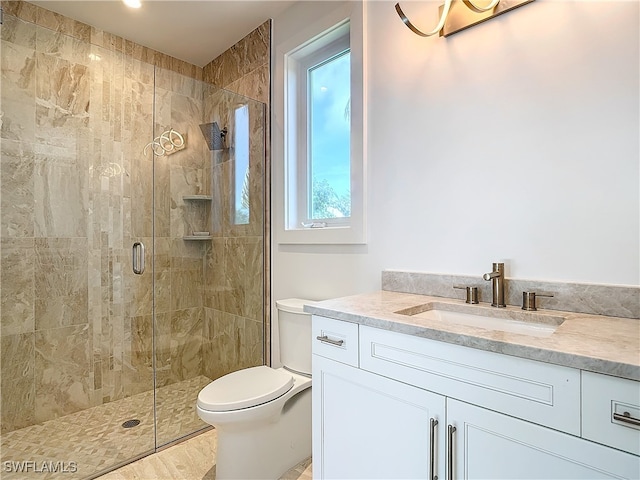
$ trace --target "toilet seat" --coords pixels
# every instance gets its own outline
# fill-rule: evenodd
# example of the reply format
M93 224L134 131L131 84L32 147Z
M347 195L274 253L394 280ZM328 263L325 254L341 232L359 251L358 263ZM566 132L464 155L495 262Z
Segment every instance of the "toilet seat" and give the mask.
M197 405L204 410L221 412L244 409L268 402L283 395L292 388L294 381L293 376L281 369L276 370L266 366L259 366L244 369L225 375L214 381L201 390L198 396Z

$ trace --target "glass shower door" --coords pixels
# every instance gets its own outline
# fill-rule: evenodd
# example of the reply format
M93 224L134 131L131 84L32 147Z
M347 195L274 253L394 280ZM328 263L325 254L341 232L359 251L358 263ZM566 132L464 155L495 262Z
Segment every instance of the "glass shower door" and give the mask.
M211 200L209 184L203 155L204 141L198 127L202 116L203 82L179 74L156 66L154 136L156 147L154 157L154 242L155 350L156 446L166 445L207 426L196 415L195 408L197 393L211 380L202 376L203 301L203 246L209 233L206 219L210 218ZM196 238L200 241L184 240L201 232L208 234Z
M154 137L168 148L155 157L154 190L156 410L157 446L166 444L209 426L197 417L195 407L198 393L207 384L225 374L242 368L263 364L264 322L264 104L165 69L156 68L155 123ZM174 145L167 139L184 140L184 146Z

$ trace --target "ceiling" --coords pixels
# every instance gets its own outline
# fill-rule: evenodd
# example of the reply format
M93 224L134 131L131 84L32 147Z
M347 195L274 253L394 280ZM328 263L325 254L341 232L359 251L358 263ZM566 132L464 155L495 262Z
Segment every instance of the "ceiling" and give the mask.
M41 0L29 2L130 40L139 44L202 67L226 50L268 19L274 17L297 1L295 0L264 0L260 1L244 0L142 0L142 7L138 9L127 8L120 0L91 0L73 1Z

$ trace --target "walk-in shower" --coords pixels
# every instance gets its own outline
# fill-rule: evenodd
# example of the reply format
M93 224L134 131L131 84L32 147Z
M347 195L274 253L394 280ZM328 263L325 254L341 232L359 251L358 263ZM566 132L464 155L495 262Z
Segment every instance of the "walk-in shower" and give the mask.
M2 62L0 152L0 413L2 478L89 478L207 427L195 415L196 394L205 384L231 371L264 363L264 217L265 105L159 66L142 47L73 21L44 22L48 11L20 2L5 2L0 55ZM224 150L213 149L202 134L200 124L225 125ZM145 269L139 268L142 250L132 251L134 243L144 247ZM14 3L29 9L25 12L10 7ZM169 146L163 135L180 145ZM156 149L144 147L158 139ZM59 25L59 32L43 25Z

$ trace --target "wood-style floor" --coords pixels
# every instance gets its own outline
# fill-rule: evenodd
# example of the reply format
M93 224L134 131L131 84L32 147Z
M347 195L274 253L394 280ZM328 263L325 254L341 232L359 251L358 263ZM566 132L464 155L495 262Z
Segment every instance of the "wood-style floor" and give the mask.
M171 447L141 459L98 478L98 480L215 480L215 454L217 442L215 430L211 430ZM292 468L282 476L280 480L312 480L311 460L310 458Z

